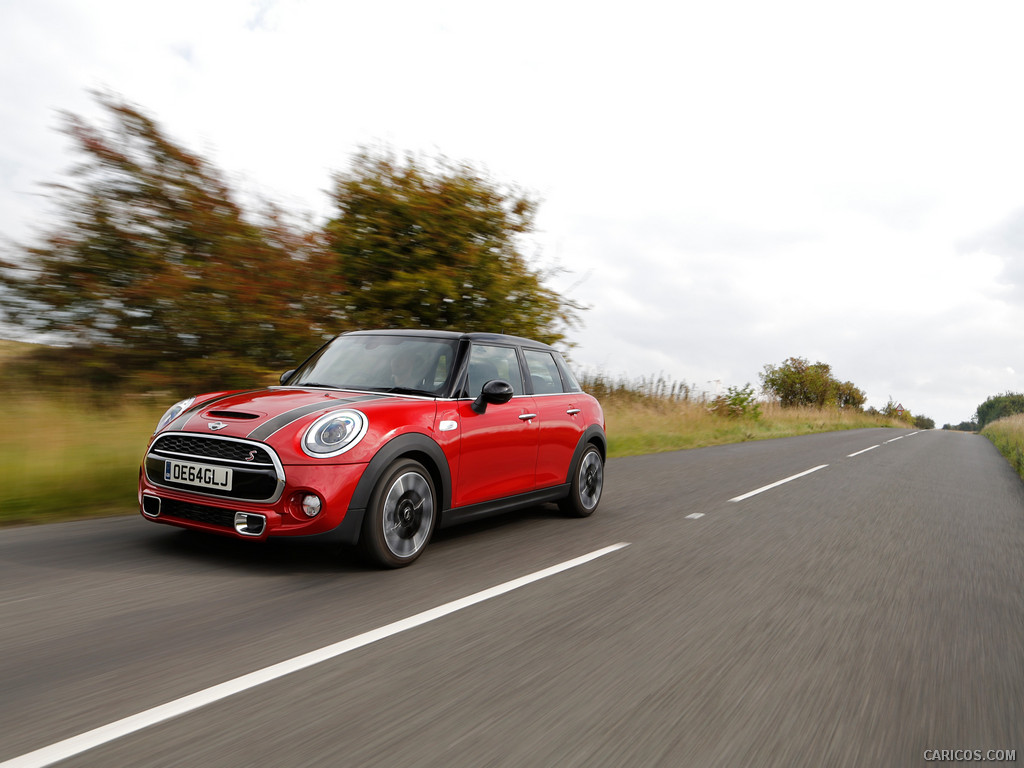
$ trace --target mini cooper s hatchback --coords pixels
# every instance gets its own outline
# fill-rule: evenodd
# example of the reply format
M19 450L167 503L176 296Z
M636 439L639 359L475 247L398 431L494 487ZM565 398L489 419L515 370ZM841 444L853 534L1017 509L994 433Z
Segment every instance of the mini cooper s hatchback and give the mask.
M282 375L280 386L248 391L218 392L191 397L172 406L159 422L140 469L139 500L142 516L155 522L256 540L277 536L322 536L359 547L373 564L393 568L407 565L419 557L435 529L509 510L555 501L570 516L587 517L597 509L603 488L606 441L604 416L598 401L583 391L560 354L547 344L499 334L391 330L345 333L328 342L299 367Z

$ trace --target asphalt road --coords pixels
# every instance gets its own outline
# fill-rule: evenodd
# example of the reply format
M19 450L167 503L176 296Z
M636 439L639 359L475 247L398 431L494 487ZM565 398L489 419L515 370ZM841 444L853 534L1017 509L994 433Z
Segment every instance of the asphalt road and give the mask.
M55 764L62 766L438 766L917 766L949 749L1024 760L1024 485L986 439L959 433L862 430L617 460L608 464L605 496L595 517L573 521L547 507L441 533L416 565L395 572L367 571L350 554L303 542L247 543L184 532L128 517L0 531L0 766ZM182 707L156 723L133 717L168 704ZM328 650L292 670L272 666L321 649ZM217 685L243 679L229 696ZM265 678L242 677L271 667Z

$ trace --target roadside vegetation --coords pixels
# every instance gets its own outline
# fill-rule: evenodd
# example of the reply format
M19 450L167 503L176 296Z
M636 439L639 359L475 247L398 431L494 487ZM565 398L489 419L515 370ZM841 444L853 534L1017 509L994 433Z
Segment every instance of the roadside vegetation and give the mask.
M51 228L34 243L0 250L0 327L21 338L48 338L53 346L0 341L0 390L6 413L0 433L0 525L134 511L138 466L155 422L169 405L188 394L271 383L336 333L363 327L496 330L563 346L585 308L547 285L551 273L536 267L528 256L538 201L514 186L498 183L473 165L365 149L334 180L331 215L320 225L261 200L245 208L224 174L202 157L173 141L149 115L109 94L99 94L105 124L92 124L70 113L63 128L79 158L66 181L49 184L57 211ZM864 410L865 394L850 382L837 379L828 364L794 357L763 369L758 391L750 384L709 394L662 380L612 381L600 375L586 377L585 385L606 407L612 457L858 427L930 425L890 402L883 411Z
M159 417L176 400L193 392L184 388L145 393L122 390L103 391L71 383L73 372L68 370L64 385L40 389L6 386L4 430L0 431L0 525L28 524L135 512L137 474L146 444ZM598 396L605 408L611 457L626 456L845 429L909 426L908 422L854 408L806 406L783 407L778 402L756 397L752 387L731 387L717 396L696 392L689 386L659 378L615 381L600 375L583 376L583 387ZM7 374L40 353L36 345L0 340L0 380L18 379Z
M981 434L989 439L1024 480L1024 413L1000 418L984 427Z
M1024 479L1024 394L1008 392L990 397L978 407L975 420L982 435L988 438L1008 461L1018 474Z
M690 386L657 378L647 379L611 381L600 375L583 376L582 386L601 400L606 416L610 456L636 455L848 429L913 426L913 422L880 412L833 405L798 405L784 406L777 400L757 397L751 386L729 387L720 395L697 392Z

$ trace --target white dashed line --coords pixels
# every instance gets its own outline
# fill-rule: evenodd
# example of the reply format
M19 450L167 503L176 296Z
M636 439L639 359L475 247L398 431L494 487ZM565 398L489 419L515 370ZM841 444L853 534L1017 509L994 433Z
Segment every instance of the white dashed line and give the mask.
M880 445L875 445L868 448L858 451L847 456L849 458L855 457L862 454L880 447Z
M731 502L739 502L766 491L810 474L827 467L828 464L818 466L797 474L778 481L729 500Z
M41 768L72 757L99 746L221 700L408 630L416 628L461 610L581 565L626 547L629 543L618 543L439 606L384 626L211 687L1 763L0 768Z
M686 516L687 519L699 519L706 515L703 514L705 513L693 513Z

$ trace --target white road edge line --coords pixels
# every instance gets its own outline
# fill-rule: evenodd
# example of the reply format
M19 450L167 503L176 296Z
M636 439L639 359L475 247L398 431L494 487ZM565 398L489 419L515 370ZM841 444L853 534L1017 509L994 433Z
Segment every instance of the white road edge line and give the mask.
M0 763L0 768L41 768L72 757L112 741L277 679L395 635L439 619L461 610L579 566L629 546L629 542L621 542L518 578L325 647L247 674L53 744Z
M820 465L797 474L778 481L729 500L731 502L739 502L766 491L810 474L826 467L830 465ZM4 768L1 763L0 768Z
M847 456L849 458L855 457L862 454L880 447L880 445L875 445L868 448L858 451Z

